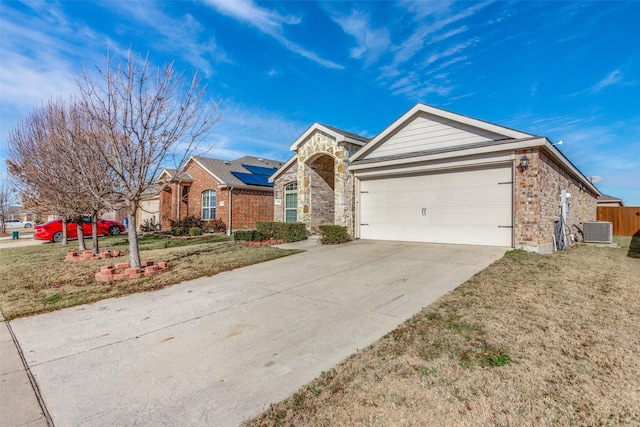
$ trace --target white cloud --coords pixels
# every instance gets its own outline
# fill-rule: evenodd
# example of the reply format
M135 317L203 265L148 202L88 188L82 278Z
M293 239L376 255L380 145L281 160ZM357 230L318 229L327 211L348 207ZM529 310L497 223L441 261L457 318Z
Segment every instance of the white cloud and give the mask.
M456 28L449 31L443 34L436 36L430 38L428 42L430 44L438 43L456 35L460 34L467 31L469 27L465 26L461 26L463 27Z
M279 160L287 160L292 154L289 150L291 143L308 127L310 123L298 121L279 113L250 106L230 100L222 100L218 110L222 117L212 130L211 137L213 148L209 155L216 158L231 159L245 155L251 155Z
M390 44L390 40L389 31L384 28L374 29L368 15L360 11L354 10L347 16L333 15L333 19L342 29L347 34L351 36L356 40L357 44L351 51L351 57L357 59L365 57L367 65L374 62L386 51Z
M605 77L595 84L587 88L573 93L567 96L572 97L580 95L587 93L597 93L610 86L622 84L623 82L623 77L622 73L620 69L616 69L607 74Z
M428 66L435 62L440 60L456 54L474 45L478 42L478 37L464 42L454 45L447 48L443 51L434 53L428 56L426 60L422 64L423 67Z
M106 6L114 13L120 14L123 20L129 21L132 25L125 27L125 23L121 23L122 31L137 31L143 34L154 34L154 37L147 37L148 42L157 50L163 52L170 52L175 55L179 55L184 61L191 64L207 76L209 76L214 72L210 60L222 62L230 62L225 53L218 48L214 39L195 17L189 14L175 17L167 14L161 8L162 3L157 4L144 2L107 2ZM206 40L200 41L201 37Z
M454 86L444 85L440 85L424 80L418 73L410 72L404 75L393 83L389 88L394 95L402 94L409 95L414 99L419 100L433 94L444 96L448 95L452 90Z
M439 18L429 25L420 25L396 50L394 56L394 64L398 65L403 63L414 57L418 52L422 50L428 36L440 30L453 23L469 17L473 15L486 6L491 2L478 3L453 15Z
M283 34L283 28L284 24L293 25L300 23L300 19L292 16L284 16L272 11L260 7L250 0L205 0L205 3L213 7L221 13L242 22L246 23L271 36L288 50L327 68L341 69L345 67L332 61L327 60L295 43L288 39Z
M604 78L591 88L590 91L597 92L609 86L620 83L622 79L622 74L620 70L616 69L611 72Z

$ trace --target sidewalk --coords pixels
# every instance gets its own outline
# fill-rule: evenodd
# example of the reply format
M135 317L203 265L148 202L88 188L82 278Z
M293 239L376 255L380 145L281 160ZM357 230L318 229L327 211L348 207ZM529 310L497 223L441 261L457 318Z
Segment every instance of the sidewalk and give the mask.
M0 313L0 427L48 426L46 418L42 411L17 347L10 330L10 326L4 320Z

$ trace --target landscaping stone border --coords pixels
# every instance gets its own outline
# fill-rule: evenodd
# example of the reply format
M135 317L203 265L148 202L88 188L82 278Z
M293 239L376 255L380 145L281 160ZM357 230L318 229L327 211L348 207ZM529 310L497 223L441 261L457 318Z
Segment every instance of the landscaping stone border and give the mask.
M121 251L117 250L111 251L109 250L100 252L98 255L94 255L91 250L86 250L81 254L74 252L70 252L65 256L64 261L69 262L81 261L88 260L98 260L121 256Z
M287 243L287 241L286 240L278 239L268 239L270 240L259 241L255 241L237 240L236 242L240 244L243 244L250 247L266 246L270 246Z
M102 282L107 282L132 279L137 279L145 277L149 277L169 269L169 264L166 262L160 262L157 264L151 261L144 261L141 268L130 268L128 263L118 263L112 266L106 266L100 267L100 271L95 274L95 280Z

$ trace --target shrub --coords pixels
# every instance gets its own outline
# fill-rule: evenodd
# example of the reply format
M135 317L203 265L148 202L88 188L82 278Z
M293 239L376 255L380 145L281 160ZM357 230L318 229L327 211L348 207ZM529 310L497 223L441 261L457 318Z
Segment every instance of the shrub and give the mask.
M153 217L149 219L145 219L142 223L140 227L141 231L146 232L148 232L160 230L161 226L157 221L156 223L156 218L154 215Z
M272 222L257 222L257 228L265 237L265 239L272 239L270 238L285 240L289 242L293 242L307 239L305 223L294 223Z
M235 241L241 240L242 241L260 241L265 240L264 235L260 231L256 230L238 230L233 233Z
M350 240L345 226L333 225L320 225L319 229L322 235L320 242L323 244L344 243Z
M196 228L204 229L204 221L198 217L192 216L188 216L179 220L170 220L171 231L170 232L172 236L186 235L190 233L191 228L198 227Z
M189 234L192 236L198 236L202 235L203 231L202 228L198 227L193 227L189 229Z
M227 231L227 227L225 223L220 219L213 219L211 220L203 221L203 229L208 231L225 233Z

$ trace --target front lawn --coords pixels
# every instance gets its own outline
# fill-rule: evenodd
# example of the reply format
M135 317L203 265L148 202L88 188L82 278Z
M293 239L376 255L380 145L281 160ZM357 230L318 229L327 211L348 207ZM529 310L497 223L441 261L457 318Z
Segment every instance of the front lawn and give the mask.
M351 356L283 401L273 405L258 417L245 423L246 427L273 426L611 426L640 424L640 241L639 237L617 238L620 248L581 246L566 252L541 255L514 250L368 347Z
M6 320L59 309L112 297L157 289L180 282L290 255L299 251L265 247L247 247L233 242L229 237L216 235L207 237L175 238L151 234L147 234L140 237L141 257L143 261L169 262L171 270L152 277L108 283L97 282L93 277L100 267L128 261L128 241L125 235L100 238L100 250L121 250L125 256L103 260L71 262L63 262L65 255L70 251L77 251L77 241L71 241L66 247L59 244L47 244L17 248L0 248L0 310ZM91 248L90 238L86 244Z

